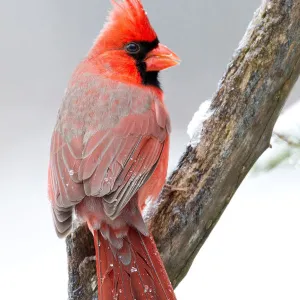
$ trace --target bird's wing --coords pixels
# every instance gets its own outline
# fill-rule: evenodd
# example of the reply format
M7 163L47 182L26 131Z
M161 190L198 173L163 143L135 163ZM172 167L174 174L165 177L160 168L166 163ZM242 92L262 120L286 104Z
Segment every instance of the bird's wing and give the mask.
M49 196L52 203L54 219L58 235L63 235L70 229L72 218L72 207L77 204L86 196L102 197L106 214L112 219L116 218L122 209L153 172L160 156L169 128L169 117L162 104L150 89L127 85L86 72L77 72L70 83L60 110L57 123L52 138L49 172Z

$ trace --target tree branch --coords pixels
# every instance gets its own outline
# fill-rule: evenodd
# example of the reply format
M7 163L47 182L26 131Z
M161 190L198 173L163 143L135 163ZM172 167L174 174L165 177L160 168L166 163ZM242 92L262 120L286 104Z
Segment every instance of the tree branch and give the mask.
M156 208L152 210L149 221L149 225L153 233L174 288L184 278L195 257L247 173L258 158L268 148L274 125L289 93L298 77L300 70L300 0L265 0L255 15L240 45L226 71L212 100L211 108L212 114L203 124L200 143L194 148L189 146L181 159L178 167L169 178L168 183L174 189L164 188ZM93 242L86 229L80 227L66 239L69 256L69 291L70 299L92 299L91 284L93 271L92 266L86 270L90 276L80 276L78 268L84 257L91 254L85 252L93 247ZM76 290L81 290L81 296L74 296ZM75 249L80 255L71 255ZM182 188L177 191L174 187ZM186 191L181 189L187 187Z
M280 133L274 132L273 134L279 138L279 139L283 141L291 147L296 148L300 148L300 142L297 138L297 141L293 141L295 140L291 137Z

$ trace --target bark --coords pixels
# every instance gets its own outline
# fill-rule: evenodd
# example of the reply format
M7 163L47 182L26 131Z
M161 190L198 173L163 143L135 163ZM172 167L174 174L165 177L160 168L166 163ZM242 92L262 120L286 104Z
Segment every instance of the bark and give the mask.
M204 123L199 144L193 148L189 146L183 155L178 167L168 179L168 184L164 189L159 200L159 204L151 212L148 222L174 288L184 278L198 252L247 173L258 158L269 146L271 134L275 123L288 95L299 75L300 69L300 0L265 0L255 14L240 45L226 71L212 100L211 109L213 113ZM67 246L69 257L69 298L79 300L92 299L95 291L94 284L94 265L90 263L84 264L79 275L79 266L85 257L94 255L92 239L86 228L81 226L67 238Z

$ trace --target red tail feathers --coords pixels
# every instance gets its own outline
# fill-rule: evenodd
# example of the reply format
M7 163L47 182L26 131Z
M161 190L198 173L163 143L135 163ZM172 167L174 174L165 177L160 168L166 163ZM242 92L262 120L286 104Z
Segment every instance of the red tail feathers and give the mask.
M176 300L174 292L154 241L152 237L144 236L135 229L131 227L128 232L127 236L123 238L124 244L122 249L118 250L112 249L109 243L102 235L99 231L94 231L94 237L96 253L96 257L98 284L98 300L172 300Z

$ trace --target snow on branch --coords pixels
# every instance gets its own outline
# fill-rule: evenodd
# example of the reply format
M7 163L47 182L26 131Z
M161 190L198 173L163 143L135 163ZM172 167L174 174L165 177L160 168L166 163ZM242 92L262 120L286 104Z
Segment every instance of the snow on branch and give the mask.
M188 126L187 132L190 138L190 139L189 146L190 144L193 148L195 147L199 144L201 137L203 126L205 121L214 113L211 109L210 111L211 100L205 100L200 106L198 111L196 111L193 117Z

